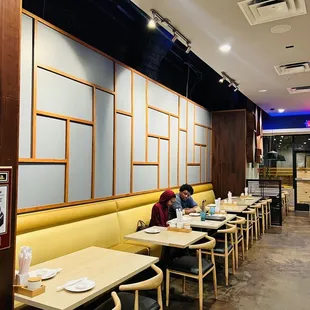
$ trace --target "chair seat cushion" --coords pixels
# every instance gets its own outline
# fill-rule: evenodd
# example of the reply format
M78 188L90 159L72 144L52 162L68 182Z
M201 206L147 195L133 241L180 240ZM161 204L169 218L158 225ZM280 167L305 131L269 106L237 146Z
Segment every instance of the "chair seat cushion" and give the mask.
M187 255L174 259L168 268L169 269L182 272L190 273L196 275L200 274L199 273L198 261L198 257ZM213 263L205 259L202 259L202 272L203 274L213 267Z
M216 237L216 240L221 241L225 241L225 234L221 233L216 233L214 236L215 239ZM240 233L238 233L238 239L239 241L242 237L242 234Z
M223 242L218 242L220 243L216 243L216 245L214 249L213 248L215 255L216 253L221 254L225 254L225 243ZM231 243L228 243L228 252L231 251L231 250L233 247Z
M124 310L130 310L134 309L134 302L135 298L134 294L125 292L121 292L117 294L120 299L121 303L121 309ZM139 295L139 310L158 310L161 308L160 307L156 300L152 299L151 298ZM110 310L114 308L115 306L112 297L105 302L94 309L97 310Z

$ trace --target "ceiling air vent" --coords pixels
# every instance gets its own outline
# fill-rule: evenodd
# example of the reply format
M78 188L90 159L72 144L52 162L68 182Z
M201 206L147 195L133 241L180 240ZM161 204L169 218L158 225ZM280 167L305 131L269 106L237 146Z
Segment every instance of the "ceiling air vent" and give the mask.
M305 0L245 0L237 3L248 21L250 25L255 25L274 21L295 16L307 14Z
M276 71L279 75L285 75L301 73L310 72L310 62L308 61L304 62L300 62L296 63L288 64L283 65L275 66L274 67Z
M309 93L310 91L310 86L300 86L298 87L288 88L288 92L291 94Z

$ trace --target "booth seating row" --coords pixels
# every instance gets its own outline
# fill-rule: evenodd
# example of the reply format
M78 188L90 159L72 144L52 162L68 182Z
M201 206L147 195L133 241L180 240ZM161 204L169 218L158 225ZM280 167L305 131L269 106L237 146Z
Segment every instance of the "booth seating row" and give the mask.
M32 265L38 264L91 246L96 246L134 253L142 254L160 257L161 253L161 247L156 245L124 240L125 236L136 231L137 227L137 222L141 220L148 224L150 220L152 207L154 203L158 201L161 191L151 193L138 195L105 201L55 209L18 215L17 223L16 250L16 270L18 265L17 257L21 247L25 245L32 247L33 254ZM194 193L193 198L199 205L204 199L209 203L214 203L214 195L212 183L194 186ZM175 188L175 193L179 190Z

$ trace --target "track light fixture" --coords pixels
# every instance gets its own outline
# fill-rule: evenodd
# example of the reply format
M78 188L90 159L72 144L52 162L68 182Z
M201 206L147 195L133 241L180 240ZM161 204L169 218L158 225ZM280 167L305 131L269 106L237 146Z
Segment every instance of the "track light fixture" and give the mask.
M186 47L186 53L189 53L191 49L191 41L189 40L171 24L170 20L167 19L160 15L156 10L152 9L151 8L152 17L149 21L148 26L148 28L152 29L156 28L157 23L162 25L162 26L173 34L172 42L174 42L178 40L183 43Z
M239 89L239 85L235 80L228 76L225 72L221 72L222 77L221 78L219 81L220 83L224 83L222 82L227 81L229 83L228 87L232 87L233 85L234 89L234 92L237 92Z

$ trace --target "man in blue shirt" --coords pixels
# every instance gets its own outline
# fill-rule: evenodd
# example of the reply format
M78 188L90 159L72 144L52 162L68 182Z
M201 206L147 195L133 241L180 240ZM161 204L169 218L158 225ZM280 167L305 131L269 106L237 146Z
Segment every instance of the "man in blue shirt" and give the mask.
M196 212L197 204L193 199L191 196L194 192L192 187L188 184L183 184L180 188L179 192L176 196L176 200L175 202L169 210L169 220L175 218L176 218L176 209L181 209L183 214L188 214L194 212Z

